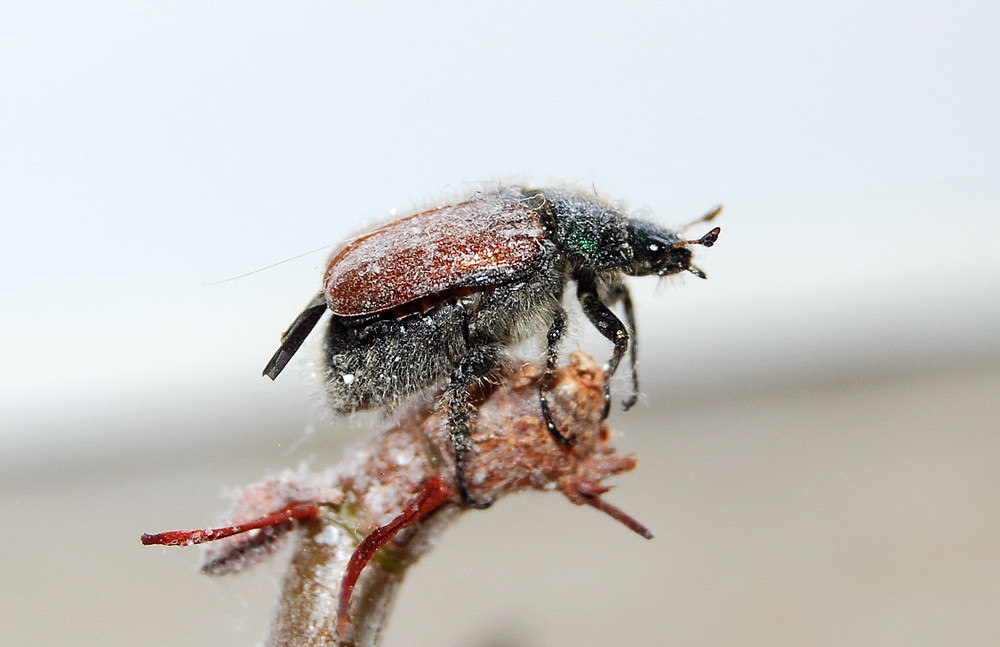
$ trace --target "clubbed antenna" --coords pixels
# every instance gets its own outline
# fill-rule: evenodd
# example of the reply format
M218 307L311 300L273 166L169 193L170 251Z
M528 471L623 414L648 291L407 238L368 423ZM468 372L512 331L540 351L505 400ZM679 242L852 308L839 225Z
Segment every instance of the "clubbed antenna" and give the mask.
M721 212L723 208L721 204L704 215L688 223L679 230L680 232L686 231L692 227L703 222L709 222L715 219Z
M715 227L700 238L695 240L685 240L674 243L674 248L682 248L691 245L701 245L705 247L712 247L717 240L721 232L721 228ZM709 221L718 215L723 207L719 206L698 220L692 223L687 227L702 221ZM699 268L691 264L686 270L696 276L703 279L707 278L706 274Z
M707 247L713 246L717 240L719 235L721 232L721 228L716 227L698 239L694 240L684 240L674 243L674 248L681 248L690 245L701 245Z

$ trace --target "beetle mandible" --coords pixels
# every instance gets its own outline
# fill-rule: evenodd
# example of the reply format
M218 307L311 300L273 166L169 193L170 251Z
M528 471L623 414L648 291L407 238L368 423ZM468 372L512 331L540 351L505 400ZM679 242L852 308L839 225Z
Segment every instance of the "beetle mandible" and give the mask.
M706 275L691 263L690 245L713 246L721 230L716 227L697 240L685 240L673 232L646 221L631 218L598 197L573 190L508 187L478 194L465 201L402 218L348 241L331 255L322 289L287 330L263 374L275 380L328 308L332 313L324 343L327 395L333 409L343 413L386 406L446 379L447 420L455 451L457 484L464 503L475 508L490 505L471 497L465 475L470 433L469 387L495 369L503 358L504 349L546 331L546 370L539 387L540 408L552 437L567 446L572 440L561 433L550 416L547 389L558 361L558 348L568 320L562 303L566 286L572 282L585 316L615 346L605 371L610 379L628 351L631 358L632 393L623 404L626 410L637 400L638 382L636 367L635 318L624 276L667 275L687 271L703 279ZM604 416L610 408L609 384L605 384ZM611 311L620 303L627 325ZM697 221L709 221L719 213L719 207Z

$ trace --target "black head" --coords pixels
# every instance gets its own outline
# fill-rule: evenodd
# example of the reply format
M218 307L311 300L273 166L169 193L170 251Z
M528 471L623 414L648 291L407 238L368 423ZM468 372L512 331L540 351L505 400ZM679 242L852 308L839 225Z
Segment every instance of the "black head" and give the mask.
M716 227L697 240L684 240L674 233L650 223L636 220L629 220L627 224L634 261L622 270L626 274L634 276L656 275L661 276L687 271L701 278L705 278L705 274L699 269L691 264L692 255L689 245L699 245L710 247L715 244L721 229Z

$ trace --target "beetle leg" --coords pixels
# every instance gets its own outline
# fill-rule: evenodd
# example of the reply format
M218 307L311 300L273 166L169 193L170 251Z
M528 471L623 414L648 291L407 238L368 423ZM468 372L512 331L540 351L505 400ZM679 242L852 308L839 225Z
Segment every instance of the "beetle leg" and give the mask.
M472 347L459 362L451 376L446 397L448 416L449 434L455 450L455 464L457 485L464 505L471 508L484 509L490 506L493 501L481 501L472 497L468 490L468 483L466 477L466 457L472 450L470 422L471 422L468 388L477 380L483 377L496 367L500 357L500 347L493 345Z
M273 380L278 376L315 326L324 313L327 307L325 293L321 291L306 307L299 315L282 336L281 344L264 369L263 374Z
M586 316L602 335L614 344L613 354L608 363L606 369L608 379L605 384L604 391L604 407L601 418L606 418L610 408L610 378L616 371L629 346L630 335L627 328L599 297L596 285L592 276L577 277L577 297Z
M637 341L636 326L633 305L628 288L623 284L619 284L614 290L612 295L615 302L621 302L625 317L628 330L631 334L631 343L629 347L629 359L631 368L632 388L632 393L623 403L623 410L629 410L638 401L639 385L637 367Z
M546 371L539 384L539 400L544 420L551 435L562 446L570 446L570 439L559 431L552 419L548 399L548 388L558 364L558 346L565 329L566 321L566 312L560 307L556 312L547 334L546 365Z

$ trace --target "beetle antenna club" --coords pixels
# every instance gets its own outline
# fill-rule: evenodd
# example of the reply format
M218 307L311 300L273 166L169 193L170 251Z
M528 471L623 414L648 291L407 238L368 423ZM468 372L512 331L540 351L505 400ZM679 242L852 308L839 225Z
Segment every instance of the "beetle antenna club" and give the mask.
M716 242L721 231L721 228L716 227L697 240L682 240L674 243L674 247L680 248L690 245L699 245L707 247L712 247Z
M679 229L678 231L683 232L703 222L710 222L713 220L722 212L723 206L719 205L702 216L688 223Z
M712 247L716 242L721 231L720 227L716 227L704 235L700 239L694 240L679 241L673 245L676 247L685 247L691 245L700 245L706 247ZM693 265L688 265L687 271L702 279L706 279L707 275L699 268ZM695 224L703 220L711 220L721 211L722 207L720 206L702 218L690 224Z
M446 380L446 417L455 452L458 489L466 506L485 507L491 502L472 499L466 481L471 415L468 388L498 367L507 348L546 332L546 368L539 386L539 404L551 437L565 447L572 443L551 418L548 393L566 323L562 297L571 282L585 316L614 347L605 369L610 378L628 353L631 366L632 393L624 404L626 409L635 403L639 387L636 369L635 318L625 276L661 276L687 271L704 278L704 272L691 264L690 245L713 246L721 229L715 228L697 240L687 240L653 223L631 218L598 197L571 190L509 187L492 192L479 192L467 201L405 217L347 242L330 256L323 288L287 330L263 374L273 379L280 373L328 308L332 314L324 340L326 391L331 407L342 413L391 406L412 394ZM605 417L610 407L610 387L604 384ZM719 207L695 222L710 221L720 212ZM613 311L620 306L625 322Z

